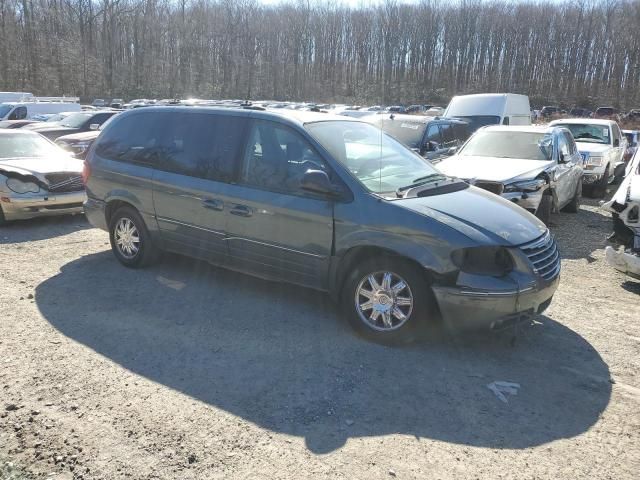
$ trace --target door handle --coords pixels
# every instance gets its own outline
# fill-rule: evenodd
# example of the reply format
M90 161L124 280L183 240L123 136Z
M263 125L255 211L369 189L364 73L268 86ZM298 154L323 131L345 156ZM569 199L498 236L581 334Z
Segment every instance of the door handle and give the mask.
M209 209L217 211L221 211L224 209L224 205L223 201L216 199L204 199L202 202L203 207Z
M251 208L245 205L233 205L233 206L230 211L231 214L244 217L250 217L252 216L252 212Z

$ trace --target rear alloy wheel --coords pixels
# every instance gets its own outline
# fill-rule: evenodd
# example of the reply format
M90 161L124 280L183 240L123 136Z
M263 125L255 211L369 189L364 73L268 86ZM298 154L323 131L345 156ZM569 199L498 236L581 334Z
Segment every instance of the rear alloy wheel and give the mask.
M405 260L381 257L365 261L355 269L346 281L346 289L343 295L343 308L352 327L364 337L377 342L391 344L406 343L416 338L416 331L421 321L429 318L434 312L431 291L422 273L413 265Z
M131 207L122 207L116 211L111 219L109 231L112 250L117 259L124 265L128 267L135 268L146 266L152 263L156 260L158 254L158 250L152 242L150 235L142 219L136 210Z

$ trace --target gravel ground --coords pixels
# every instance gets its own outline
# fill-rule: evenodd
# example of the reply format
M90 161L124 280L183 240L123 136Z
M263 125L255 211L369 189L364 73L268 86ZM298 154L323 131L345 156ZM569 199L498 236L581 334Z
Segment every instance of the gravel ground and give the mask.
M609 268L604 261L604 247L611 220L591 201L577 215L559 214L552 218L564 259L561 285L547 314L516 333L485 334L438 338L408 347L393 348L367 343L352 334L324 295L286 285L276 285L174 256L147 270L131 271L118 265L109 250L107 233L91 228L81 216L15 223L0 230L0 440L1 478L23 478L114 479L442 478L636 478L640 467L640 301L640 285ZM516 381L521 387L503 403L486 386L493 381Z

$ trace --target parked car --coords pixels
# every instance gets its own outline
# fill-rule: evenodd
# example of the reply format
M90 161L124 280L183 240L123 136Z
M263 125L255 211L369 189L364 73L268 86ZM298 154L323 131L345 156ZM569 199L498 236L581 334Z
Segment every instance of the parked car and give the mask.
M81 175L83 166L82 161L75 159L38 133L21 130L0 130L0 224L14 220L45 216L78 213L82 213L85 196Z
M594 113L589 110L584 108L574 108L570 110L569 114L574 117L590 118L593 114Z
M619 112L616 108L612 107L598 107L594 113L593 117L601 119L616 119Z
M124 104L125 103L123 99L119 98L116 98L111 100L110 107L116 109L122 109Z
M640 109L632 109L627 113L626 118L629 120L640 120Z
M70 111L81 112L81 106L77 103L70 101L61 101L59 102L23 102L25 103L13 102L0 104L0 120L14 120L31 119L35 116L42 114L53 114L61 112Z
M0 129L17 129L36 122L35 120L3 120L5 121L0 121Z
M637 150L627 167L625 178L610 201L602 206L612 213L614 218L614 228L616 240L622 244L622 248L615 248L608 246L605 250L605 257L608 263L617 270L627 274L631 277L640 280L640 154Z
M92 224L109 232L114 256L126 267L141 267L153 262L159 250L170 250L275 281L285 281L329 292L341 303L352 326L367 337L384 342L406 341L422 321L435 320L437 310L448 325L472 327L496 327L527 319L547 308L559 282L560 262L556 244L546 227L534 216L506 200L439 173L427 161L368 123L344 117L312 112L229 109L157 107L127 111L111 121L89 151L84 174L88 195L84 210Z
M564 127L570 130L577 144L583 160L584 166L583 182L587 193L600 197L605 196L607 185L624 176L624 153L626 149L626 139L622 134L618 125L614 120L594 119L564 119L551 122L550 125Z
M101 108L108 106L106 100L102 99L94 99L94 100L91 105L91 106Z
M457 119L437 119L433 117L399 114L366 116L363 120L382 129L386 133L393 137L433 163L453 154L468 138L470 134L467 122Z
M526 126L518 127L488 126L476 132L456 155L442 161L437 168L445 174L465 179L474 185L501 196L521 206L548 224L552 211L564 210L573 213L578 212L582 188L582 161L570 131L564 128Z
M453 97L442 116L449 118L461 118L470 124L471 133L484 126L497 124L508 125L531 125L530 106L528 96L508 93L506 94L481 94L457 96Z
M561 108L557 106L543 106L540 112L540 115L544 118L548 118L552 116L553 115L558 114L561 112Z
M54 140L61 136L75 133L86 132L92 130L97 130L100 125L119 112L111 110L103 110L92 112L79 112L69 116L60 121L50 125L45 122L24 127L37 132L51 140Z

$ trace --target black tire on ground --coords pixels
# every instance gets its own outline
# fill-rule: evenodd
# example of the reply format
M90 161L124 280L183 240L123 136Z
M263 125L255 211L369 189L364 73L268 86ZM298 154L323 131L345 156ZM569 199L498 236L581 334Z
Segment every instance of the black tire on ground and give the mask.
M553 206L553 197L549 194L545 194L542 198L535 215L547 226L550 219Z
M400 258L381 256L364 261L351 272L345 282L341 298L342 309L352 328L365 338L378 343L393 345L409 343L419 338L420 327L427 327L427 322L435 319L437 310L434 297L422 271L410 262ZM390 328L384 326L385 314L374 314L374 309L362 309L358 306L374 300L360 293L364 290L369 292L378 292L375 303L383 309L389 304L389 313L386 319L392 324ZM384 272L392 273L391 282L384 286ZM371 274L380 288L376 290L369 279ZM406 320L397 317L393 312L397 307ZM408 297L413 301L410 307L405 304ZM400 289L401 280L408 286ZM391 295L385 295L384 291L391 292Z
M580 200L582 193L582 180L580 179L577 186L576 185L576 190L572 199L562 210L563 212L572 213L578 213L580 204Z
M609 166L608 164L601 179L597 183L593 185L592 193L595 198L602 198L606 195L607 191L609 175Z
M112 250L117 259L125 266L131 268L139 268L147 266L157 260L159 254L159 250L153 242L146 226L139 213L132 207L125 206L118 209L111 218L109 225L109 234ZM116 236L123 238L123 234L117 232L118 229L125 232L124 237L126 241L126 231L130 232L129 238L132 242L127 242L123 245L116 242ZM127 250L127 243L130 248L132 243L138 250L131 249Z

